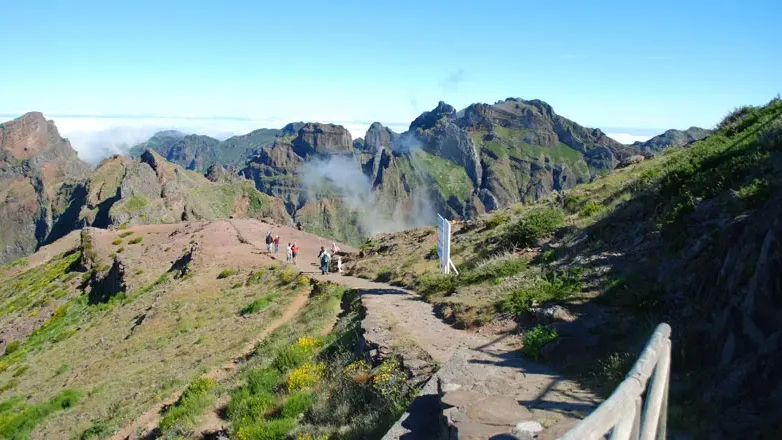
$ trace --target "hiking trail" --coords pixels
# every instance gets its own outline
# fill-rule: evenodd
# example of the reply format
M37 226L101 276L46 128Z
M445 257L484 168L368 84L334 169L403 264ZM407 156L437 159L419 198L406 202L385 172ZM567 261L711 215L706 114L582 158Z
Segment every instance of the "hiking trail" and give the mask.
M601 399L548 368L522 357L516 344L507 343L504 336L493 339L472 331L455 329L436 316L432 306L415 293L396 287L350 276L335 274L322 275L319 270L318 252L321 246L329 246L331 241L288 227L274 226L252 220L231 220L242 240L264 250L263 238L268 230L281 236L280 254L270 253L271 257L285 262L284 242L293 241L299 245L298 267L314 279L333 282L359 291L366 311L364 323L367 339L383 338L394 344L414 344L428 353L441 367L435 380L429 381L418 400L425 402L427 393L445 393L442 400L451 406L446 413L459 429L459 438L485 439L495 435L506 434L521 421L529 432L539 433L538 438L557 438L598 405ZM421 404L417 410L415 401L409 413L383 438L427 439L432 435L432 418L422 416L438 409Z

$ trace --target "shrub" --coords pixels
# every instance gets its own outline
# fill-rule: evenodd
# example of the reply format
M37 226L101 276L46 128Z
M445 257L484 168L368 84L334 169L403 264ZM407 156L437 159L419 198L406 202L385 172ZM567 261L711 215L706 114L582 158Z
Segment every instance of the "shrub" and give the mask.
M125 238L133 234L135 232L131 231L127 231L122 233L118 236L121 238Z
M407 377L398 360L394 358L390 358L383 362L377 372L372 379L372 387L390 402L393 406L398 407L403 405L406 400L406 396L408 393L408 388L406 383Z
M62 374L67 371L70 367L67 363L63 363L60 367L59 366L55 372L55 376L58 376Z
M7 355L11 354L15 352L19 349L21 345L20 341L13 341L9 343L8 343L5 348L5 354Z
M439 293L446 292L450 292L457 286L457 280L453 275L435 274L426 274L420 278L419 278L417 291L424 296L428 296Z
M524 217L510 226L502 238L503 245L511 247L531 247L536 245L539 239L553 232L561 226L564 221L564 214L559 210L551 208L535 209L530 212Z
M293 282L296 277L296 273L294 269L290 267L286 267L286 268L279 272L278 277L281 283L288 284Z
M174 404L170 407L161 418L160 423L161 430L165 432L175 429L180 432L185 432L196 425L200 417L206 408L213 403L215 399L215 395L210 395L210 391L215 388L217 384L216 380L209 378L198 378L193 381Z
M296 278L296 284L301 287L306 286L310 284L311 280L308 276L303 274L299 274Z
M582 217L590 217L598 213L602 210L602 206L594 201L588 201L578 214Z
M439 256L437 246L433 246L430 250L428 254L426 255L426 259L433 260L438 259Z
M120 253L124 252L125 248L121 246L122 247L120 247L116 249L116 253Z
M758 144L760 148L769 151L778 151L782 150L782 122L778 120L758 134Z
M736 192L736 196L746 208L756 208L763 204L771 195L771 189L767 179L756 179L748 185L741 188Z
M24 364L26 365L21 365L15 369L12 375L15 378L20 376L26 372L29 368L29 365Z
M465 273L461 277L454 279L457 283L465 285L474 284L490 280L506 278L518 274L527 268L527 261L510 255L509 257L490 260Z
M528 312L533 305L539 304L554 300L563 300L582 289L583 283L581 278L582 272L579 268L574 268L559 275L555 273L550 273L545 277L535 282L532 286L520 289L513 292L499 304L500 311L511 313L518 316Z
M234 269L224 269L218 274L217 279L222 279L230 277L238 273L238 271Z
M291 345L282 348L277 351L275 358L272 364L278 371L283 372L297 367L309 360L313 353L312 349L296 345Z
M486 229L493 229L508 222L510 219L510 215L505 211L501 211L492 215L486 223Z
M258 298L252 301L243 307L240 311L240 315L244 316L255 313L264 309L271 305L272 301L276 296L275 295L263 296L265 297Z
M593 373L594 378L597 382L598 386L603 393L610 393L622 382L632 366L635 357L631 354L626 352L618 352L610 355L604 359L599 360L597 364L597 369Z
M135 273L136 275L140 275L144 273L143 269L138 269Z
M253 420L263 417L274 408L276 399L272 393L267 391L260 391L256 393L252 393L248 388L242 388L237 391L231 393L231 400L226 409L226 414L228 418L236 424L238 424L245 420Z
M287 388L289 392L311 388L317 384L323 376L325 371L325 364L318 363L307 362L297 368L296 368L289 373L287 383Z
M142 242L144 237L138 236L128 241L128 244L137 244Z
M81 393L67 388L47 401L39 404L28 406L18 400L11 399L4 402L0 402L0 438L7 439L29 439L34 428L51 414L57 411L68 409L76 405L79 401L81 397Z
M304 413L311 407L314 399L314 395L311 391L303 390L291 394L286 400L281 411L281 416L284 418L295 418Z
M557 339L558 335L556 330L552 327L538 325L524 333L522 352L536 360L540 359L540 348Z
M265 392L272 393L276 387L281 381L282 377L279 371L273 368L264 368L262 369L251 370L247 375L248 388L252 394L257 394Z
M289 432L295 428L296 424L296 419L283 418L281 419L267 420L263 420L253 423L244 425L237 430L237 438L240 440L287 440Z
M120 238L118 238L112 241L112 245L119 245L123 242L122 241Z
M349 364L343 368L343 374L357 384L363 384L368 383L371 379L370 372L370 368L368 364L363 360L359 360Z

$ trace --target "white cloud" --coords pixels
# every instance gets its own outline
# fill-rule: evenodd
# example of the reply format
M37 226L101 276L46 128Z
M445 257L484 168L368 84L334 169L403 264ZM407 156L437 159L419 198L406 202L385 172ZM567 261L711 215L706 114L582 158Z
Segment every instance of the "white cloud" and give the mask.
M606 133L607 136L623 144L631 144L637 141L641 141L642 142L650 139L653 136L639 135L635 135L628 133Z

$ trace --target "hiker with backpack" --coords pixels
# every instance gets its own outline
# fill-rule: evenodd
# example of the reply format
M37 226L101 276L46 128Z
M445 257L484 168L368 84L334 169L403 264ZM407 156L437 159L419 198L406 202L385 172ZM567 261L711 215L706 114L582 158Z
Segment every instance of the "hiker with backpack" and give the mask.
M271 234L271 232L267 232L266 235L265 242L266 244L267 252L271 252L272 248L273 238Z
M292 245L290 242L287 244L286 253L286 262L290 263L291 261L292 263Z
M291 255L293 263L295 266L297 263L297 257L299 250L299 249L298 245L294 242L291 247Z
M318 255L320 259L321 268L322 274L323 275L327 274L329 271L330 256L328 252L326 251L324 247L321 247L321 249Z
M276 255L279 252L280 238L280 236L278 235L276 235L274 238L273 242L274 246L274 251Z

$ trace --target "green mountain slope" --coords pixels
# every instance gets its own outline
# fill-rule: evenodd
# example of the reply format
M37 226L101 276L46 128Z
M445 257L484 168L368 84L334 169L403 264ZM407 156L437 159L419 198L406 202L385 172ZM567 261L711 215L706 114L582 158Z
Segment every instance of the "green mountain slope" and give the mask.
M671 149L666 154L628 167L525 207L518 205L480 218L476 225L455 225L452 256L461 275L448 277L437 275L434 230L427 229L377 236L363 249L362 258L350 271L369 278L381 278L412 287L436 304L443 317L463 327L514 318L516 329L527 333L525 353L556 363L602 393L609 393L625 375L655 324L663 320L672 324L674 353L669 424L704 438L774 438L782 425L782 413L769 410L778 407L780 351L778 338L782 313L780 304L782 255L778 237L782 234L782 102L777 98L764 107L745 107L727 116L713 134L682 149ZM544 333L554 335L547 340L534 339Z
M704 138L713 132L712 131L696 127L691 127L686 130L668 130L663 133L643 142L634 142L633 146L643 149L648 149L652 151L658 152L670 147L681 147L693 142Z

